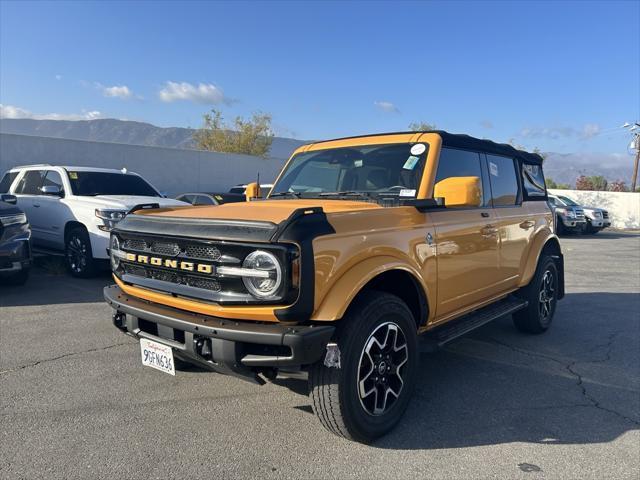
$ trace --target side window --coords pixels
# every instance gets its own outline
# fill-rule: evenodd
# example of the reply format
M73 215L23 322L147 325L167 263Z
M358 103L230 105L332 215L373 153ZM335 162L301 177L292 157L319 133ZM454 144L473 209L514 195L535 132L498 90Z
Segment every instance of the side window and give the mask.
M487 161L491 185L493 204L495 206L508 206L517 204L519 196L519 187L515 167L515 163L513 159L506 157L487 154Z
M522 168L522 172L524 192L527 197L544 197L546 193L545 179L543 174L542 167L538 165L523 163Z
M42 184L42 178L45 172L37 170L30 170L26 171L24 175L19 182L15 193L22 194L35 195L39 195L40 193L39 189Z
M188 203L193 204L194 202L194 196L192 195L182 195L178 197L177 196L177 200L183 201Z
M5 174L0 182L0 193L8 193L13 182L17 176L19 172L7 172Z
M489 189L484 180L482 173L481 162L479 153L470 151L447 148L441 150L436 177L436 183L447 178L454 177L462 177L475 176L481 179L481 186L483 201L483 205L488 205L489 199Z
M46 172L46 174L42 182L42 186L55 186L59 188L61 192L64 192L64 188L60 174L56 171L50 170Z
M197 195L196 197L195 195L195 200L194 205L214 205L215 203L208 196L202 195Z

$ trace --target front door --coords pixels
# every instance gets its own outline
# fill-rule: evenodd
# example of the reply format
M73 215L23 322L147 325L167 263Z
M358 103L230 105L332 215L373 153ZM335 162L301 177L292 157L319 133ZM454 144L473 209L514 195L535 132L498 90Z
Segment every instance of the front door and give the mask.
M436 177L436 182L452 177L476 176L482 179L483 200L481 206L474 208L446 208L430 212L429 219L436 232L435 236L438 279L437 293L436 322L442 321L469 307L495 295L500 281L498 269L498 232L495 213L490 204L490 190L485 169L479 153L463 150L443 148L439 159Z

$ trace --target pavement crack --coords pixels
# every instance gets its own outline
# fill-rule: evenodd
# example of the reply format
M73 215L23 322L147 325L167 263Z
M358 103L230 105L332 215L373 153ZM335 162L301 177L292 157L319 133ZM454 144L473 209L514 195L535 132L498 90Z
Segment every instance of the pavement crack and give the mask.
M119 347L124 345L128 345L131 343L117 343L109 346L97 348L81 351L68 353L66 354L51 358L37 361L29 364L18 366L13 368L0 371L0 375L6 374L25 369L30 368L46 363L52 362L69 357L89 353L97 352Z
M490 340L494 343L509 349L515 352L535 358L548 360L562 366L576 381L576 385L580 388L582 397L594 408L607 412L636 425L640 425L640 421L636 420L621 413L615 410L605 407L588 392L582 375L576 369L576 365L580 363L591 363L591 364L608 362L611 358L613 348L613 344L618 332L610 334L605 343L596 346L588 351L592 352L603 348L607 348L604 354L601 358L583 361L574 360L568 363L548 355L533 352L519 348L491 337Z

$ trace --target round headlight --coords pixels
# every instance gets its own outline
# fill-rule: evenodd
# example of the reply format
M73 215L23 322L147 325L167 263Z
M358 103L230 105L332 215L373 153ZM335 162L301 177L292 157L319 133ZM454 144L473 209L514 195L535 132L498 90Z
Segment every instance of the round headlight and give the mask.
M248 291L253 295L260 298L265 298L274 296L277 292L282 282L282 272L280 264L276 257L267 251L257 250L248 255L243 262L243 268L254 270L261 275L243 276L243 282Z
M110 254L111 264L113 271L117 270L120 264L120 258L118 254L120 253L120 245L118 237L115 235L111 235L110 242Z

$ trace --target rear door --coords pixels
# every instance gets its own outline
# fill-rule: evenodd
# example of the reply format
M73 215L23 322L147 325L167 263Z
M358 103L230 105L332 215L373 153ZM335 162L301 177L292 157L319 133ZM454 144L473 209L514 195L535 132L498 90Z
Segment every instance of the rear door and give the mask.
M521 272L521 263L525 252L535 230L536 220L529 215L522 201L523 195L517 161L509 157L486 154L486 158L492 195L492 203L495 211L499 242L499 268L498 277L501 282L501 289L505 291L517 287Z
M482 179L483 201L481 207L449 208L429 212L429 217L435 229L436 252L438 276L436 322L443 321L494 295L499 282L498 273L498 241L495 214L490 204L490 190L481 160L481 155L477 152L447 148L443 148L440 157L435 182L451 177L477 176Z

